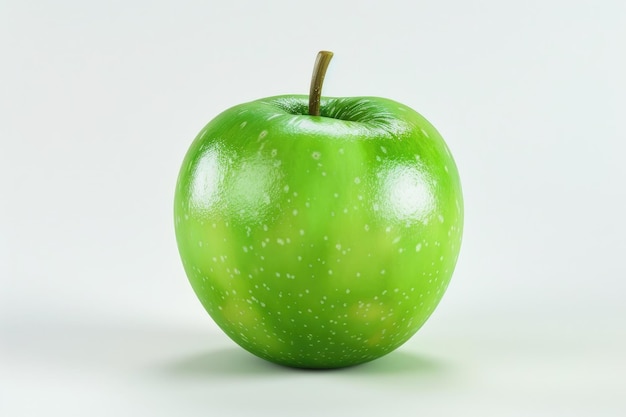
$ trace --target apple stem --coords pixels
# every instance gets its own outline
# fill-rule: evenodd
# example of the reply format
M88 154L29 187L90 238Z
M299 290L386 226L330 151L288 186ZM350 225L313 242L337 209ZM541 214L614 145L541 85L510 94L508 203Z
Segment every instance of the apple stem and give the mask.
M315 62L311 81L309 97L309 115L314 116L320 116L320 104L322 87L327 68L333 56L333 53L329 51L320 51L317 56Z

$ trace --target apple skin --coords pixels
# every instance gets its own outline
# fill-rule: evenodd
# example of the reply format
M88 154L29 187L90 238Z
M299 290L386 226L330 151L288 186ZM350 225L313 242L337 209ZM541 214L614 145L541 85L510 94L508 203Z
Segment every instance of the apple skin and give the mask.
M175 195L175 229L180 255L192 288L211 317L228 336L247 351L274 363L301 368L334 368L355 365L381 357L402 345L423 325L441 299L453 273L461 243L463 219L462 191L455 162L437 130L417 112L395 101L375 97L321 98L321 117L307 115L308 96L293 95L272 97L238 105L220 114L200 132L187 153L180 172Z

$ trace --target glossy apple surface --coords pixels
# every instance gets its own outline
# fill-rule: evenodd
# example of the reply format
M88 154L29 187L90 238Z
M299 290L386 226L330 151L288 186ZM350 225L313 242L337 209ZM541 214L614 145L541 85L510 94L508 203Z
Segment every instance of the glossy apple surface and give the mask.
M243 348L267 360L294 367L329 368L353 365L381 357L403 344L424 324L439 302L451 278L460 248L463 218L463 201L457 168L446 145L434 127L414 110L391 100L370 97L321 99L321 116L307 115L307 96L277 96L236 106L215 117L197 136L186 156L179 175L175 198L175 225L180 254L190 283L204 307L225 333Z

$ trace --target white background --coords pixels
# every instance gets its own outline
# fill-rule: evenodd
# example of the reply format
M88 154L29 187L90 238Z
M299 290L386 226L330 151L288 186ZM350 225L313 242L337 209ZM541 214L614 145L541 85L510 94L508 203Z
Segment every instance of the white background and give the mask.
M626 4L622 1L339 1L41 1L2 0L0 9L0 416L196 416L270 415L275 416L395 415L460 416L626 416L625 384L626 356L625 254L626 170L623 163L626 139ZM196 133L219 112L238 103L276 94L307 93L314 56L320 48L335 51L323 93L332 96L376 95L395 99L421 112L439 129L453 151L462 176L466 206L466 229L458 267L447 293L435 314L410 342L391 355L362 367L328 372L296 371L273 366L244 352L222 334L195 299L179 261L173 232L172 199L179 164Z

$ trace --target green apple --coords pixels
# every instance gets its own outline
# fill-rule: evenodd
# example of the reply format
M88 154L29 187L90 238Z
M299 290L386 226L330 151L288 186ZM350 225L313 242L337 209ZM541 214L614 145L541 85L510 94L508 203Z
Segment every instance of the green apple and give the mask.
M199 300L219 327L241 347L260 357L279 364L305 368L337 368L366 362L387 354L406 342L427 320L444 294L454 269L461 244L463 213L461 186L455 162L439 133L425 118L407 106L388 99L369 97L343 98L318 98L313 94L270 97L235 106L218 115L197 135L182 164L175 194L175 226L177 241L185 271ZM323 69L313 90L320 93Z

